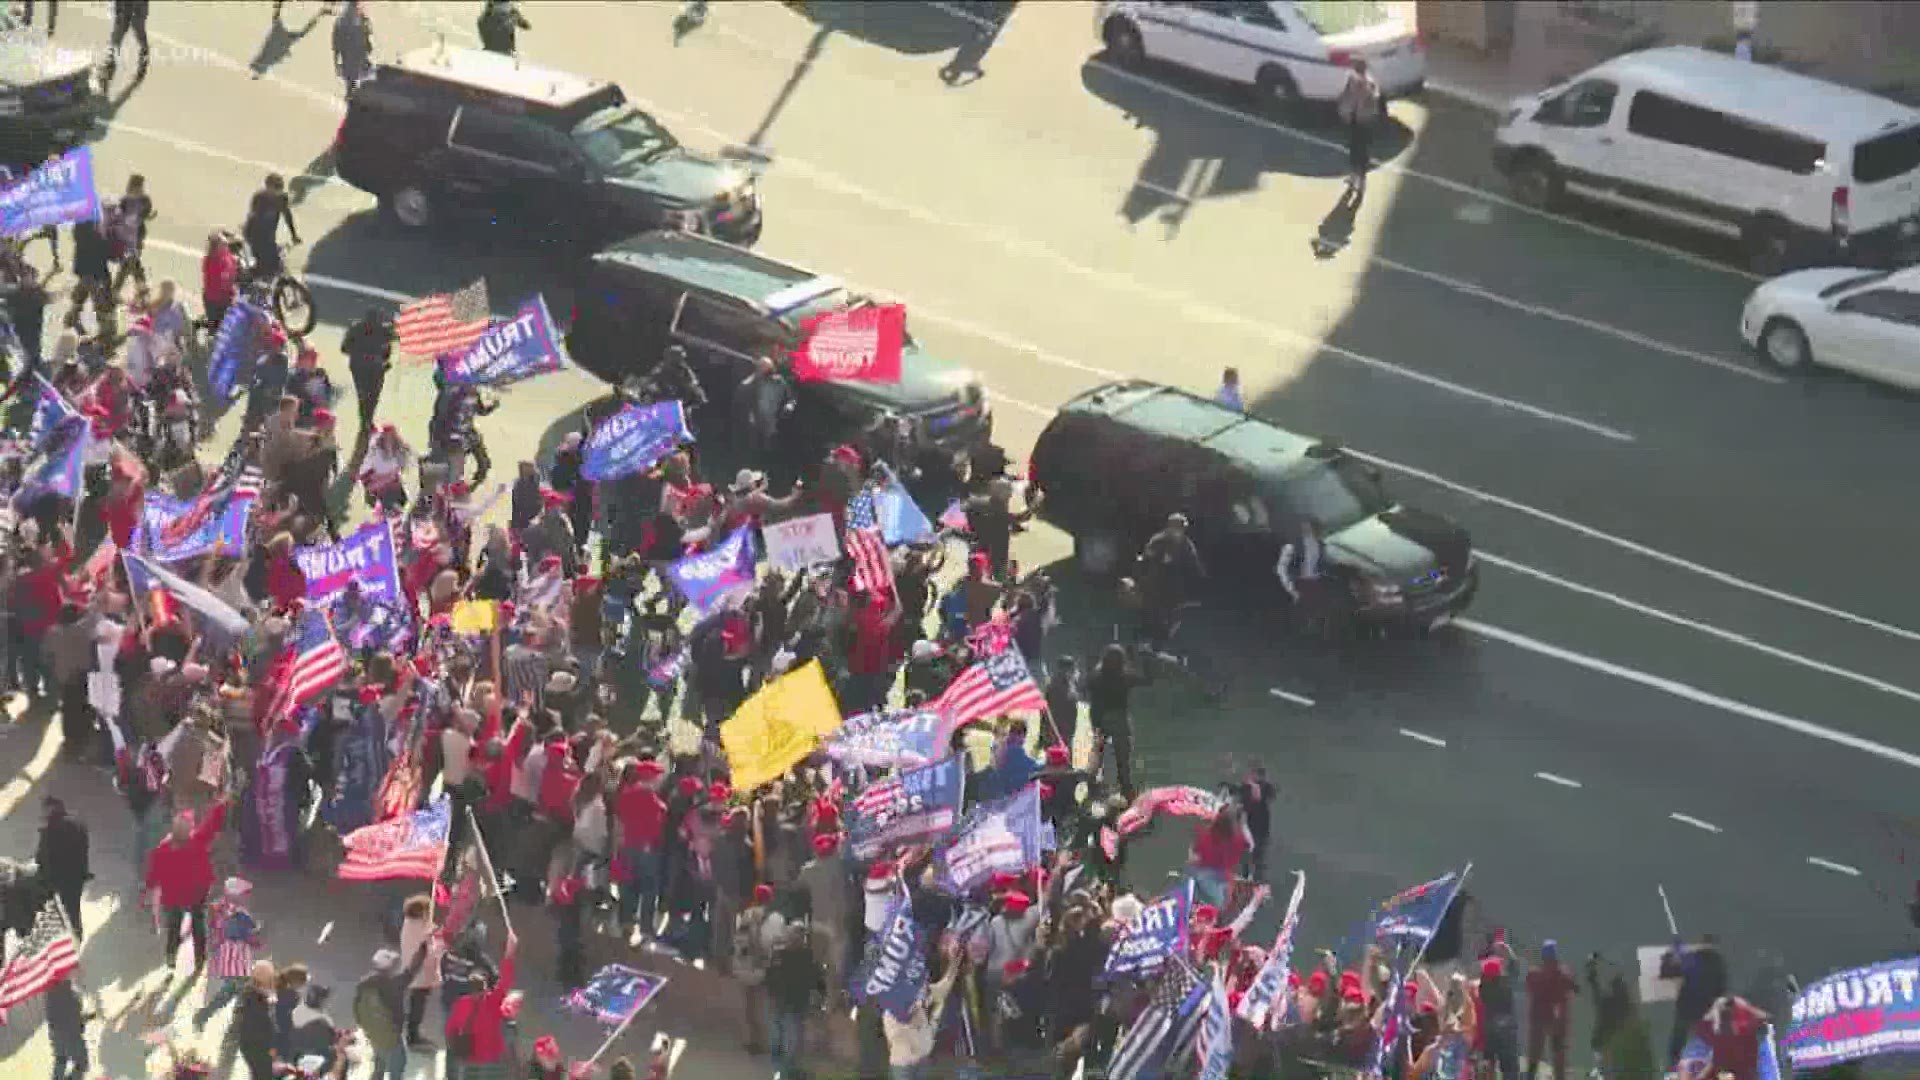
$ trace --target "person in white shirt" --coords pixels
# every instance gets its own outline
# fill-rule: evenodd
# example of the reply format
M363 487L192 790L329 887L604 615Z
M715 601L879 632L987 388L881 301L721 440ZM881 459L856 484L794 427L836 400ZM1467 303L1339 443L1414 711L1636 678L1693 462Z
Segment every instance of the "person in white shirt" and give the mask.
M404 472L412 462L413 452L393 424L381 426L371 442L359 473L369 507L378 506L389 511L396 511L406 504L407 496L404 486Z
M1223 406L1244 413L1245 407L1241 389L1239 371L1234 367L1226 367L1223 372L1221 384L1214 396L1215 402Z
M1314 613L1306 608L1316 599L1316 590L1321 577L1320 566L1323 549L1319 526L1310 520L1304 522L1297 538L1289 540L1282 548L1275 569L1281 585L1304 615L1311 617Z
M965 954L956 944L946 949L945 970L940 980L928 985L903 1022L896 1020L890 1012L882 1012L883 1027L888 1046L889 1071L893 1080L920 1080L927 1059L932 1056L940 1023L944 1016L946 1000L967 960Z

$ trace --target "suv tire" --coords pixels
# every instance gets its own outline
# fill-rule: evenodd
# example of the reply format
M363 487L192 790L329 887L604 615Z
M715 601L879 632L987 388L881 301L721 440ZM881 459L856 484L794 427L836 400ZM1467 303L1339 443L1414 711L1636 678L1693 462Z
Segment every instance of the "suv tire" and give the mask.
M1116 17L1107 21L1102 30L1102 38L1108 59L1123 68L1138 67L1146 58L1143 41L1138 29L1127 19Z
M390 218L405 228L415 231L425 230L436 223L437 211L433 198L425 186L418 184L409 184L401 187L381 199L381 205Z
M1563 192L1563 180L1551 158L1537 150L1522 153L1515 161L1507 179L1515 200L1522 204L1537 209L1548 209L1559 201Z
M1118 576L1124 559L1123 548L1117 535L1107 530L1095 530L1074 535L1074 550L1076 562L1080 573L1090 580L1107 580Z
M1298 88L1290 74L1277 64L1268 64L1258 70L1253 86L1256 102L1267 109L1284 112L1292 111L1298 106L1301 100Z

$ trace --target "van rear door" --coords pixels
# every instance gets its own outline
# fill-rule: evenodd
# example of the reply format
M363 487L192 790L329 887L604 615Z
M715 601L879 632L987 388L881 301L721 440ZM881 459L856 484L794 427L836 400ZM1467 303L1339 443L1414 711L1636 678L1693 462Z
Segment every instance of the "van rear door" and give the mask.
M1864 139L1854 147L1851 173L1852 185L1849 195L1849 230L1857 234L1888 226L1920 214L1920 124L1915 124Z

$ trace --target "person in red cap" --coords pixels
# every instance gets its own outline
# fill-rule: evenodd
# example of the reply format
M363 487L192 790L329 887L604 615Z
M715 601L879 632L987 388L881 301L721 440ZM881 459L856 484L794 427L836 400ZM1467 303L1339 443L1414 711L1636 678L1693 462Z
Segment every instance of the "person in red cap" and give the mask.
M754 886L751 903L737 918L733 939L732 974L741 986L744 1024L743 1042L749 1052L757 1054L765 1051L766 972L774 952L786 933L787 920L773 905L775 893L771 885L763 883Z
M455 1000L447 1016L446 1033L449 1063L458 1067L457 1076L462 1080L506 1080L511 1062L505 1029L509 998L514 990L518 937L509 929L498 976L490 985Z
M1519 1048L1520 1036L1515 987L1503 960L1497 956L1487 956L1480 961L1479 978L1472 983L1483 1055L1499 1070L1502 1077L1519 1075Z
M541 512L520 536L526 562L530 565L538 565L549 557L558 557L567 577L578 572L577 539L574 534L570 518L570 498L564 493L543 486L540 490Z
M815 857L801 868L796 885L807 899L810 922L809 938L813 959L825 973L829 998L828 1031L830 1040L838 1046L850 1041L851 1032L845 1023L846 1011L841 1003L847 984L847 972L855 944L861 940L854 890L846 865L840 853L841 836L822 832L814 838Z
M983 1002L997 1002L1004 988L1005 967L1012 961L1030 959L1037 944L1041 912L1035 907L1031 895L1016 888L1000 896L995 905L996 909L983 930L985 957L977 973ZM990 1045L997 1049L1005 1049L1008 1042L1001 1031L990 1031Z
M648 937L657 931L656 917L663 883L665 827L669 810L660 789L666 771L657 760L643 759L629 763L624 769L615 803L616 835L615 879L619 890L619 909L622 926L629 936L637 930L642 937Z

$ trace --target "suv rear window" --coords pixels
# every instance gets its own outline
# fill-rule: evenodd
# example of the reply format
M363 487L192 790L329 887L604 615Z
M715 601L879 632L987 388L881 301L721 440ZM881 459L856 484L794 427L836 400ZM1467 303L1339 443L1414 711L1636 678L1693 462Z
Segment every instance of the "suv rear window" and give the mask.
M1920 124L1912 127L1868 140L1858 145L1854 151L1853 176L1855 181L1864 184L1876 183L1900 177L1920 167Z

